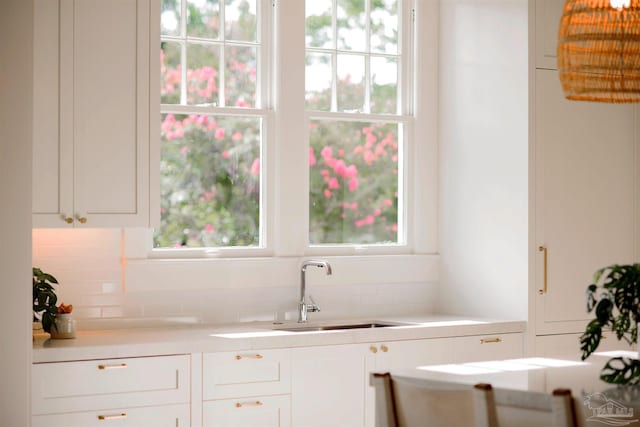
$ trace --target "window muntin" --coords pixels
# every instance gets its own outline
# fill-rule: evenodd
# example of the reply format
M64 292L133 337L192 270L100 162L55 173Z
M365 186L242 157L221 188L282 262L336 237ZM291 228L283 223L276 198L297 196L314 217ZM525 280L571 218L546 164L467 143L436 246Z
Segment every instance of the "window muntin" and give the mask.
M161 162L160 170L161 223L154 236L154 248L169 248L264 247L263 179L264 173L261 167L261 155L266 143L268 112L263 107L262 62L263 48L259 8L261 0L162 0L161 27Z
M401 71L407 64L407 57L402 55L400 27L401 5L399 0L306 0L306 72L305 95L309 124L309 240L310 246L406 245L404 169L407 163L402 153L411 120L403 114L402 94L408 92L402 86Z

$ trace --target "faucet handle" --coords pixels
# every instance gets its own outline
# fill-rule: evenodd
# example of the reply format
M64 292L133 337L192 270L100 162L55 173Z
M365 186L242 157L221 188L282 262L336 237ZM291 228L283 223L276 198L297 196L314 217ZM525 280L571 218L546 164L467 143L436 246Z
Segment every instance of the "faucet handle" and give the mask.
M307 310L310 312L319 312L321 311L319 306L314 300L312 296L313 295L309 295L309 298L311 302L312 303L307 305Z

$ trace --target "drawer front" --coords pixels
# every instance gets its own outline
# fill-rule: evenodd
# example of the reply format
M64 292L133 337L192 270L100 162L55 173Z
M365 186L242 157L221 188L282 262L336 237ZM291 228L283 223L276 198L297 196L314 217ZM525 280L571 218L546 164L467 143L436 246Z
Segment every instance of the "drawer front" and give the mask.
M203 427L290 427L291 423L290 418L290 396L259 396L248 399L230 399L204 402L203 409Z
M158 407L127 408L103 411L68 413L70 414L41 415L32 417L32 427L108 427L112 426L123 427L190 427L190 404L181 405L169 405Z
M190 355L185 355L172 356L148 357L122 359L34 364L32 368L32 411L33 415L139 406L189 402L190 385Z
M499 360L523 357L523 335L519 333L511 334L500 334L481 336L477 336L459 337L455 339L454 346L454 359L456 363L480 361Z
M282 394L290 394L290 350L267 350L263 351L229 352L205 354L203 358L203 400L252 396Z

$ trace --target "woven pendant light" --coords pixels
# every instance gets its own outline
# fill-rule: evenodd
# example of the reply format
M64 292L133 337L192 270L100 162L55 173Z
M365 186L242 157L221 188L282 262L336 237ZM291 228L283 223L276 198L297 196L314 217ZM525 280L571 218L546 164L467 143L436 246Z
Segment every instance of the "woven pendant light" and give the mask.
M560 24L557 53L559 75L566 98L573 100L615 103L629 103L640 102L640 0L566 0Z

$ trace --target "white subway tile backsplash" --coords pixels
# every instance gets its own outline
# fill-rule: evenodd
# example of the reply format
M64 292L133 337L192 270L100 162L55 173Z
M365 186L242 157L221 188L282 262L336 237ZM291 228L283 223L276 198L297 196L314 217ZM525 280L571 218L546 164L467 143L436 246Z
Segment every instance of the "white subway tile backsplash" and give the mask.
M98 325L104 320L122 319L127 321L178 318L198 319L202 322L213 323L280 319L295 320L299 294L300 258L204 261L200 260L130 260L126 266L122 263L122 230L101 230L33 230L33 263L60 279L59 296L65 303L74 305L75 318L91 326ZM374 265L358 258L351 260L329 258L335 274L327 276L320 270L308 270L307 295L312 295L323 311L309 316L316 320L364 317L374 318L386 315L422 314L434 311L437 274L437 257L420 256L414 260L406 256L377 257ZM126 272L126 284L121 280Z

